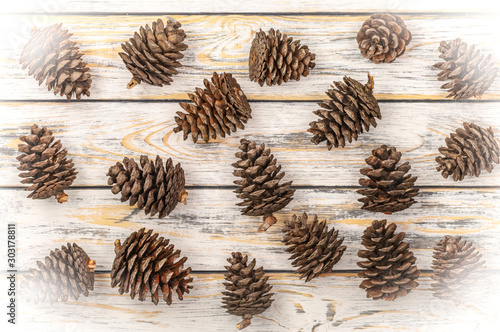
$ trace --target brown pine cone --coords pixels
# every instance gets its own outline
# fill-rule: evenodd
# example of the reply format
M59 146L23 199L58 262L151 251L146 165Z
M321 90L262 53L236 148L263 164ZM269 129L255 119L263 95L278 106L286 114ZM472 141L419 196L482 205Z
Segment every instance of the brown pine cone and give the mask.
M491 59L491 55L485 56L478 50L474 46L468 47L467 43L460 41L462 40L458 38L453 41L442 41L439 48L440 56L445 62L434 63L434 67L441 70L438 75L438 80L441 81L451 80L440 88L449 91L447 98L452 97L456 100L467 99L473 97L480 98L483 94L491 85L495 79L498 71Z
M181 24L168 19L166 27L161 19L156 20L158 21L152 23L152 28L147 25L144 27L140 27L139 33L135 32L134 37L129 39L129 41L121 45L124 52L119 53L128 70L132 73L133 77L127 85L128 90L132 88L143 81L149 84L157 86L169 85L174 80L170 77L178 73L177 68L182 66L178 60L182 59L185 56L181 53L189 47L183 42L186 36L184 30L180 29Z
M234 155L241 160L239 160L231 165L237 169L232 174L243 179L234 181L239 188L233 192L238 193L237 197L244 200L236 205L245 207L241 211L243 215L256 216L263 216L264 221L258 231L265 231L277 221L273 213L280 210L286 206L293 198L294 189L290 189L292 181L279 184L279 181L285 176L285 172L280 172L282 166L276 166L277 161L271 153L270 149L265 147L265 144L257 145L255 141L250 141L245 139L241 139L239 149L242 150Z
M360 133L363 133L363 126L366 131L369 131L370 126L377 127L376 118L381 119L380 109L377 101L372 92L374 85L373 77L368 73L368 80L367 84L363 85L359 82L347 76L344 77L344 82L334 82L336 88L329 89L326 94L331 98L317 104L323 108L313 112L319 119L310 123L310 127L307 131L313 133L314 137L310 141L316 145L326 140L328 151L335 147L345 147L346 140L351 143L352 139L357 140Z
M68 195L64 193L64 189L68 188L73 182L78 174L75 169L71 159L67 159L67 150L62 148L60 139L53 143L54 139L52 132L45 127L40 128L35 123L31 128L31 134L27 136L20 136L20 140L26 144L18 144L18 150L22 153L16 158L20 163L19 170L28 172L18 174L20 175L23 184L28 183L32 185L23 190L33 191L26 197L36 199L45 199L54 196L60 204L68 200Z
M462 297L470 288L470 286L481 280L480 271L484 266L484 260L481 260L482 256L471 243L461 239L461 237L455 237L447 235L439 241L434 249L432 266L433 272L432 279L437 282L432 284L433 296L444 299L453 299L459 302Z
M414 197L418 195L419 188L413 188L417 177L413 177L409 174L406 174L412 167L406 162L398 166L397 165L401 158L401 153L397 151L394 147L388 148L384 144L380 148L372 150L372 156L364 160L370 167L360 169L360 173L368 177L359 179L359 184L367 189L357 189L357 193L366 196L357 200L363 203L362 209L374 212L382 212L389 214L406 209L415 203Z
M441 172L443 177L446 178L451 174L454 181L462 181L466 175L474 176L478 177L483 169L490 173L493 169L493 162L499 164L499 147L497 141L495 140L492 128L486 129L480 127L472 123L463 123L464 129L458 128L454 133L450 133L450 137L447 137L445 141L447 146L439 148L439 152L444 155L436 157L436 161L439 165L436 169Z
M94 290L94 269L96 265L95 261L89 258L85 251L75 243L71 244L67 242L67 245L50 252L50 255L45 257L45 264L37 260L38 269L30 269L21 285L22 289L26 290L28 301L33 300L35 304L39 302L43 302L47 301L52 304L58 301L66 302L71 295L77 301L80 294L86 297L89 295L89 290Z
M113 262L111 273L111 287L119 286L119 294L129 293L133 300L137 294L139 301L144 301L150 292L153 304L158 305L160 293L168 306L172 303L172 296L175 292L179 299L183 301L183 294L188 292L194 287L190 285L194 278L187 278L192 268L183 269L187 256L177 260L181 254L180 250L174 250L174 245L169 244L169 240L162 237L157 233L151 235L153 231L143 228L131 234L122 244L118 238L115 242L115 252L116 256Z
M373 15L364 22L356 38L360 50L364 57L375 63L385 62L388 63L392 62L398 57L404 54L407 45L411 42L412 36L410 32L407 28L402 18L395 14L383 13L378 13Z
M257 81L262 87L265 83L269 86L277 84L279 85L290 80L300 80L301 76L307 77L310 70L315 67L315 54L310 52L308 46L304 45L300 46L300 40L293 41L293 38L281 34L279 30L270 29L268 35L261 30L257 32L252 43L249 55L249 76L251 81Z
M388 301L392 301L399 297L407 295L410 291L418 286L417 280L420 275L420 271L415 264L416 260L412 251L409 250L409 243L403 241L405 232L395 233L396 225L392 223L386 226L387 220L375 220L364 232L362 239L362 243L368 250L359 250L358 256L367 260L356 263L358 266L366 270L358 273L359 278L365 278L360 285L360 288L365 289L367 293L367 297L376 300L382 299Z
M224 138L225 136L237 131L237 128L244 129L244 125L251 117L251 109L246 97L237 81L229 74L223 73L219 75L214 71L211 81L204 80L205 89L197 88L195 94L187 94L194 104L182 102L178 104L187 112L177 112L175 118L177 125L173 130L175 133L183 131L185 141L190 133L195 144L200 136L206 143L211 139L216 139L218 135Z
M268 284L269 277L264 275L263 266L255 270L256 260L254 259L248 264L248 256L244 255L239 252L233 252L232 257L226 260L232 265L224 267L229 271L225 275L226 282L223 283L226 289L221 293L225 296L222 298L223 306L230 314L244 317L243 320L236 326L239 330L243 329L250 325L254 315L260 314L270 307L274 299L270 299L274 293L270 293L272 286Z
M107 174L108 178L108 184L113 186L111 190L113 194L122 193L121 199L122 203L128 200L131 207L137 203L137 209L144 209L145 214L153 216L158 212L160 220L171 213L180 201L186 205L187 192L184 188L185 183L184 172L180 164L174 165L170 157L163 166L163 160L157 155L155 163L143 154L140 158L140 166L136 163L134 159L125 157L123 160L123 164L119 162L110 168Z
M292 266L299 267L295 273L301 274L300 279L306 277L306 282L322 274L331 272L332 268L341 258L347 246L342 245L344 238L338 239L338 229L337 232L333 226L329 231L325 220L319 222L316 214L311 224L307 224L308 215L304 212L302 217L293 215L291 220L285 220L285 227L281 230L286 234L282 240L288 247L285 251L293 254L289 259L293 259Z
M69 39L72 35L66 30L61 30L62 24L56 24L40 30L36 29L32 30L32 34L21 55L20 62L23 69L29 68L29 75L34 77L40 86L44 80L49 91L53 89L54 94L65 95L69 101L74 94L79 101L82 95L90 96L90 89L92 81L87 63L82 61L83 54L76 45L77 44Z

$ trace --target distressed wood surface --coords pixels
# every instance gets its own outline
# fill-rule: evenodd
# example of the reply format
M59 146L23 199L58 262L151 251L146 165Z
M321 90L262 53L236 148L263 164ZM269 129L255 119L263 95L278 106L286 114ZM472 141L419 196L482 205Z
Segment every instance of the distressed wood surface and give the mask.
M27 271L39 259L46 256L49 251L68 242L78 242L97 263L97 270L109 271L114 258L113 241L118 238L124 240L130 233L143 227L152 228L167 238L188 257L187 265L198 271L222 271L226 259L232 251L247 251L256 257L267 269L293 271L281 241L281 229L285 220L293 214L317 214L321 220L327 219L330 226L338 229L348 248L335 270L348 270L357 269L357 251L362 248L360 237L365 229L375 219L385 219L398 225L398 230L407 233L406 237L415 253L420 268L426 270L430 269L433 245L446 234L461 236L473 241L487 261L489 270L500 270L500 257L498 253L498 239L500 235L500 192L494 189L471 189L464 191L450 189L430 188L422 190L417 198L418 202L410 208L389 216L360 210L359 196L354 189L298 189L288 207L276 214L279 222L264 233L256 233L261 217L240 216L240 208L234 205L239 201L231 189L188 189L188 204L178 206L170 216L160 220L156 217L145 216L144 212L124 203L108 189L90 189L68 190L69 202L60 205L54 200L33 200L25 198L26 192L19 190L0 190L0 202L2 210L9 216L18 220L19 246L18 268Z
M392 302L370 300L365 298L365 292L358 287L361 280L351 273L328 274L307 284L296 282L294 275L283 273L270 273L269 281L273 288L275 301L267 311L253 318L248 331L346 331L361 330L378 331L382 330L439 331L495 331L500 322L496 310L500 282L492 283L487 295L465 305L455 305L452 301L440 300L433 297L430 288L431 279L427 273L419 278L420 285L407 296ZM127 295L119 295L116 289L109 288L109 274L96 274L95 289L88 298L82 297L77 301L72 300L65 303L57 303L52 306L35 306L30 302L20 301L20 317L26 317L22 322L26 328L39 331L87 331L91 330L108 331L132 330L137 331L235 331L240 318L227 314L221 306L223 274L194 274L195 289L181 301L175 300L169 308L162 302L156 307L148 299L144 302L134 301ZM490 275L491 280L498 280L498 275Z
M500 166L496 167L492 173L483 173L479 178L470 177L457 184L451 178L445 179L435 170L438 148L445 145L445 137L467 121L486 127L491 126L497 133L500 129L499 102L463 103L433 102L426 103L380 102L382 117L377 127L361 135L358 141L342 149L327 150L326 144L315 145L310 142L311 134L306 132L309 123L317 118L312 112L319 106L312 102L255 102L251 104L253 112L245 130L239 130L233 135L209 144L201 143L194 144L190 138L183 142L182 133L173 134L175 112L182 110L176 102L158 102L151 103L133 103L103 102L62 104L58 103L0 103L0 112L4 115L0 127L0 186L20 186L17 156L18 137L28 133L31 126L35 122L53 129L57 138L61 140L76 164L79 173L74 184L81 186L102 186L107 184L106 174L109 167L122 160L124 156L135 157L146 154L153 158L158 155L181 163L186 172L187 185L232 186L234 180L232 163L236 161L234 155L238 150L239 140L243 137L265 143L270 147L286 173L286 180L294 180L294 185L305 186L358 186L359 170L366 166L365 159L371 154L371 150L382 144L396 146L403 154L403 161L409 161L412 166L411 174L418 176L417 186L494 186L500 184Z
M60 22L74 34L73 39L79 43L91 70L93 78L90 99L183 99L215 71L225 71L233 73L250 99L271 100L320 100L324 98L324 92L334 80L339 80L345 75L350 75L362 81L366 81L366 73L371 72L375 79L375 96L380 99L444 99L447 93L439 88L443 84L436 79L438 71L431 66L440 60L437 49L441 40L450 40L459 37L471 44L475 44L487 54L493 53L493 61L500 64L500 30L496 28L497 20L496 16L466 15L453 16L408 14L402 16L414 37L405 55L390 64L374 64L360 54L355 38L363 22L369 15L309 15L305 16L217 15L173 15L172 17L182 23L187 35L186 42L189 46L181 63L186 67L180 68L171 86L157 87L142 84L130 90L124 89L131 76L118 54L121 50L121 43L129 39L141 25L148 24L165 15L142 15L134 16L114 15L92 16L80 15L20 16L0 16L0 26L5 33L0 46L0 74L3 84L0 94L0 100L61 99L36 82L18 63L21 52L33 26L41 27ZM271 27L277 28L295 38L301 39L316 55L316 67L307 78L274 87L262 87L248 79L248 54L254 34L261 28L267 31ZM500 80L496 80L488 91L483 95L483 99L500 99Z
M49 1L33 0L24 0L20 2L5 3L5 12L37 12L41 14L57 12L89 12L98 13L121 12L144 13L152 12L171 13L199 12L214 13L258 13L262 14L271 13L285 13L294 12L298 13L319 12L331 13L342 12L382 12L386 11L397 12L445 12L449 13L460 12L468 13L473 12L481 12L488 13L497 12L499 8L491 7L491 1L485 0L470 1L460 0L449 0L435 1L429 0L413 1L391 0L368 0L360 1L338 0L333 3L329 1L319 0L310 0L304 1L292 0L270 1L263 0L247 1L237 1L225 0L211 1L205 0L201 1L191 0L180 1L170 0L149 0L141 1L139 6L137 2L113 0L91 0L84 2L73 0L53 0Z

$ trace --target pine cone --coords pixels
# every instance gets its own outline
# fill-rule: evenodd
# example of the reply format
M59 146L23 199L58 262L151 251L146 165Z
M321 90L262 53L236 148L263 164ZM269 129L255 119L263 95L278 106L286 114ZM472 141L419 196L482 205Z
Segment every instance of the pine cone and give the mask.
M366 131L369 131L370 126L377 127L376 118L381 119L381 115L379 105L372 93L374 86L373 77L368 73L368 83L364 85L357 81L347 76L343 79L345 83L341 82L334 82L336 88L329 89L326 94L331 98L317 104L323 108L312 113L322 118L310 123L310 127L307 131L313 133L312 143L317 144L326 140L329 151L334 147L344 147L346 139L351 144L352 139L357 140L360 133L363 133L363 125Z
M365 278L360 285L360 288L365 289L367 293L367 297L375 300L382 299L388 301L392 301L399 297L407 295L410 291L418 286L417 280L420 274L420 271L415 264L416 260L413 254L409 249L410 246L408 242L402 242L405 236L405 232L395 234L396 226L393 222L386 227L386 220L379 221L375 220L364 232L362 239L362 243L368 250L360 250L357 255L367 261L357 262L357 265L365 270L358 273L359 278Z
M430 285L436 298L460 300L464 294L473 284L482 279L479 273L485 262L481 260L482 256L471 243L461 239L461 237L455 237L446 235L434 248L432 267L434 273L431 278L437 282Z
M169 85L173 81L171 76L179 73L175 68L183 66L178 61L185 56L181 53L189 47L183 42L186 36L184 30L180 29L181 24L168 19L166 27L161 19L156 20L158 21L152 23L152 28L147 25L144 27L140 26L140 33L135 32L134 37L129 39L129 41L121 45L124 52L119 53L128 70L132 73L133 77L127 85L128 90L132 88L143 81L152 85L157 86Z
M226 134L229 135L238 129L245 129L244 125L251 117L251 109L246 97L237 81L229 74L224 73L220 75L214 72L210 83L206 78L204 81L205 89L197 88L195 94L187 94L194 104L182 102L179 105L188 113L177 112L175 118L177 125L173 130L175 133L183 131L185 141L190 133L194 143L196 143L200 135L206 143L211 138L216 140L217 134L224 138Z
M485 57L481 54L480 50L476 50L474 45L470 47L458 38L451 42L442 41L438 50L442 53L439 57L445 61L434 64L434 67L442 70L438 75L438 80L442 81L451 80L448 82L440 87L446 90L450 93L447 98L452 97L456 100L467 99L473 97L480 98L483 94L491 85L496 77L498 70L491 60L491 54Z
M280 85L289 80L300 80L301 76L307 77L310 70L315 67L314 59L316 54L310 52L307 45L300 46L300 40L293 41L293 38L281 34L279 30L270 29L267 36L262 30L257 32L252 43L249 56L249 76L251 81L256 81L262 86L266 83L269 87L276 84Z
M267 282L269 277L264 275L263 266L255 270L256 260L254 259L247 265L248 255L242 255L240 252L232 253L232 258L226 259L232 266L225 266L228 272L224 275L227 282L223 283L226 289L222 294L225 295L222 300L224 305L222 307L226 309L228 313L243 317L243 320L236 326L239 330L243 329L250 325L254 315L260 314L269 308L274 299L271 299L273 293L268 292L273 288Z
M19 170L28 172L18 174L20 175L23 184L28 183L32 185L23 190L33 191L26 197L36 199L45 199L54 196L60 204L68 200L68 195L64 193L64 189L68 188L74 181L77 173L71 159L66 159L67 151L63 148L59 139L53 144L54 138L51 131L44 127L40 128L35 123L31 128L31 134L27 136L20 136L20 140L26 144L18 144L18 150L22 153L16 158L20 163Z
M271 153L270 149L265 147L265 143L257 146L256 142L243 139L241 139L239 149L242 150L234 155L241 160L232 164L236 169L232 174L243 179L234 181L239 188L233 192L238 193L237 197L244 200L236 205L245 207L241 211L243 215L256 216L263 216L264 221L258 231L265 231L277 221L273 213L285 207L293 198L294 189L290 189L292 181L279 184L279 181L285 176L285 172L280 172L282 166L276 166L277 161Z
M409 45L412 39L412 35L406 26L402 18L395 14L381 13L373 14L373 15L364 22L356 38L360 51L364 57L375 63L385 62L388 63L392 62L398 57L404 54L407 45Z
M79 101L82 95L91 96L89 91L92 82L87 63L82 61L83 54L76 45L77 44L69 39L72 35L66 30L61 30L62 24L56 24L40 30L34 29L30 38L23 50L20 60L23 70L28 67L30 77L32 74L40 86L44 80L49 90L53 89L55 95L65 95L69 101L74 94Z
M490 173L493 169L492 162L499 163L499 147L491 127L487 129L482 128L472 123L463 123L465 129L459 128L445 140L447 147L440 147L439 152L444 155L436 157L436 161L439 165L436 169L441 172L443 177L446 178L451 174L454 181L462 181L466 175L474 176L478 177L483 169Z
M347 246L342 246L344 238L338 239L338 232L333 227L329 232L325 220L319 223L316 214L312 223L308 224L307 221L308 217L306 213L303 213L302 217L294 215L290 221L286 220L282 232L287 233L282 240L288 247L285 251L293 254L289 259L293 259L292 266L299 267L295 273L301 274L300 278L306 277L306 282L322 274L331 272L332 268L341 258Z
M370 167L360 169L360 173L368 177L359 179L359 185L368 188L357 190L357 193L366 196L357 200L363 203L362 209L374 212L383 212L389 214L406 209L415 203L414 197L418 195L419 188L413 188L417 177L411 177L411 174L406 174L412 167L406 162L398 166L397 165L401 158L401 153L397 151L394 147L388 148L384 144L380 148L372 150L372 156L364 160Z
M122 244L118 238L115 242L115 252L116 256L113 262L111 273L111 287L119 286L119 294L129 293L133 300L137 294L139 301L144 301L149 291L153 304L158 305L160 291L167 306L172 303L173 292L177 293L179 299L183 301L183 294L188 292L194 287L190 285L194 278L187 278L192 268L183 269L187 256L176 261L180 256L181 250L174 250L174 245L169 245L169 240L162 237L157 233L151 235L153 231L144 228L132 233Z
M86 298L89 294L89 290L94 290L94 269L96 265L95 261L90 259L84 250L75 243L71 244L67 242L67 245L50 252L50 255L45 257L45 264L37 260L37 265L39 269L30 269L29 274L24 278L27 280L22 282L21 287L27 291L28 295L27 298L29 302L32 299L35 303L48 301L51 305L58 301L66 302L71 295L76 301L82 293Z
M174 166L171 157L166 162L163 167L163 161L157 154L155 163L143 154L140 158L140 166L136 163L134 159L125 157L123 163L117 162L115 166L110 167L107 174L108 178L108 184L113 186L111 190L113 194L117 194L121 192L121 202L129 201L130 206L137 204L137 209L144 209L146 215L150 214L152 216L159 212L159 219L163 218L171 213L177 205L178 201L187 204L186 198L188 194L184 187L185 183L184 172L180 164Z

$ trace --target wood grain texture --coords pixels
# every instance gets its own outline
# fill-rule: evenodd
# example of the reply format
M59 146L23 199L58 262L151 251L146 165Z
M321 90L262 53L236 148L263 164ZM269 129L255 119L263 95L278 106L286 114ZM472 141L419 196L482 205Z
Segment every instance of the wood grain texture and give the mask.
M36 82L18 63L21 52L33 26L45 26L60 22L74 34L73 39L78 42L91 69L93 80L90 99L187 99L187 93L202 85L203 78L207 78L215 71L225 71L233 73L250 99L269 100L320 100L324 98L324 92L334 80L339 80L346 74L364 82L368 71L375 77L375 96L380 99L444 99L447 93L439 87L443 84L436 79L438 71L431 66L440 60L437 49L441 41L460 37L471 44L475 44L487 54L493 53L493 61L498 64L500 51L500 32L496 27L497 20L495 16L469 15L465 16L419 15L403 15L406 24L414 36L405 55L390 64L374 64L361 56L355 39L356 35L367 15L345 15L341 16L317 15L298 16L216 15L173 15L172 17L182 23L187 35L186 42L189 46L182 61L183 65L171 86L155 87L143 84L128 91L125 87L131 76L117 53L121 51L121 43L129 39L141 25L149 24L161 15L128 16L116 15L90 16L81 15L9 16L0 16L0 27L5 34L0 45L0 76L3 85L0 94L0 100L61 99ZM262 87L248 79L248 54L254 34L261 28L267 31L272 26L296 39L301 39L316 55L316 67L308 77L279 86ZM496 80L482 99L500 99L500 80Z
M498 113L499 103L410 103L406 102L388 103L380 102L382 117L377 127L361 135L358 141L345 148L328 151L325 144L315 145L310 142L312 135L306 132L309 123L317 118L312 112L319 106L311 102L255 102L251 103L253 114L244 131L240 130L233 135L209 144L201 143L194 144L191 139L182 141L182 133L173 134L174 123L173 116L182 108L175 102L133 103L96 102L86 103L0 103L0 113L4 115L0 128L0 186L19 186L17 152L18 137L28 133L32 124L37 123L51 128L69 152L75 163L79 173L74 185L95 186L107 185L107 169L125 156L134 157L146 154L153 158L157 154L181 163L186 172L187 185L232 186L234 180L232 163L236 161L234 155L238 150L239 141L242 137L264 143L269 146L286 173L286 180L294 180L294 185L307 186L357 186L360 175L359 170L366 165L364 160L371 154L371 150L383 144L396 146L403 154L403 160L412 163L411 174L418 176L417 185L448 186L498 186L500 182L500 165L495 167L492 173L483 172L479 178L470 177L457 184L451 178L445 179L435 170L438 148L444 145L445 137L467 121L486 127L492 126L499 138L500 120Z
M68 242L78 242L97 263L97 270L109 271L114 258L113 241L118 238L124 240L130 233L143 227L152 228L167 238L188 257L187 265L198 271L221 271L226 259L232 251L245 251L250 253L271 270L293 271L281 241L281 229L285 219L305 211L310 214L317 214L320 219L328 219L329 225L338 229L348 248L335 270L357 269L357 253L361 246L360 236L375 218L397 223L399 231L404 231L418 260L418 267L425 270L430 269L433 245L446 234L461 236L473 241L484 256L490 270L500 270L500 257L498 253L498 239L500 235L500 192L492 189L470 189L466 191L432 188L422 190L417 199L418 203L408 209L390 216L361 210L357 200L360 196L352 189L300 189L296 191L294 200L283 210L276 214L279 222L264 233L256 233L261 221L259 217L240 216L240 207L234 206L239 201L230 189L188 189L188 205L179 205L170 216L160 220L156 217L150 218L140 211L123 202L108 189L67 190L69 201L61 205L53 199L33 200L25 198L26 192L19 190L0 190L0 207L9 218L18 223L19 243L18 269L25 271L35 265L35 261L46 256L49 251Z
M361 281L353 274L328 274L308 284L296 283L294 275L283 273L269 273L275 300L270 308L262 314L254 317L248 331L298 331L311 332L364 330L375 331L385 330L438 331L495 331L499 320L496 310L496 296L500 295L498 282L489 287L488 294L475 302L457 306L452 302L434 298L430 289L431 278L427 274L419 279L420 286L406 296L393 302L375 301L365 298L365 292L357 287ZM136 331L235 331L239 317L227 314L221 306L223 274L194 274L194 290L181 301L176 301L169 307L161 303L156 307L148 300L144 302L134 301L127 295L119 295L116 289L109 288L109 274L96 274L95 290L86 298L50 305L37 305L21 300L19 316L24 328L40 331L116 331L132 329ZM491 280L497 280L499 275L491 275Z
M318 12L332 13L339 12L382 12L386 11L397 12L407 12L411 11L422 12L463 12L467 13L474 12L496 12L498 8L492 8L490 1L486 0L471 1L459 0L449 0L435 1L429 0L413 1L391 0L370 0L358 1L338 0L333 3L322 0L310 0L304 1L292 0L270 1L263 0L247 1L236 1L224 0L212 1L204 0L200 1L190 0L185 1L165 0L150 0L140 1L140 5L135 2L127 2L116 0L91 0L84 2L73 0L53 0L49 1L33 0L25 0L21 2L10 2L6 7L6 12L60 12L94 12L98 13L119 12L146 13L151 12L180 13L188 12L193 13L199 12L212 13L222 12L227 13L253 13L257 12L263 14L270 13L295 12L299 13Z

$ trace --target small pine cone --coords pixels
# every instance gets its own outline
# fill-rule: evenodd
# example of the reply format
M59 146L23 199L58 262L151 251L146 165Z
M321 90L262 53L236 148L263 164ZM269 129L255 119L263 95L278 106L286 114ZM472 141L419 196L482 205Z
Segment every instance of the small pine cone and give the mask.
M283 208L293 199L294 189L290 189L292 181L279 184L279 181L285 176L285 172L280 172L282 166L276 166L277 161L271 153L270 149L265 147L265 144L257 145L256 141L250 141L245 139L241 139L239 149L242 150L234 155L241 160L232 164L236 169L232 174L243 179L234 181L239 188L233 192L244 201L236 205L245 207L241 211L243 215L256 216L263 216L264 221L258 231L265 231L277 221L273 213Z
M479 273L485 262L481 260L482 256L471 243L461 239L461 237L455 237L447 235L439 241L434 249L432 266L433 272L432 279L437 282L430 285L432 289L435 297L446 299L453 299L459 301L462 297L469 289L471 285L482 279Z
M407 295L410 291L418 286L417 280L421 273L415 264L416 260L408 242L403 242L406 233L402 232L395 234L396 226L393 222L386 227L387 220L383 220L379 221L375 220L364 232L362 239L362 243L368 250L360 250L357 255L367 261L357 262L357 265L365 270L358 273L359 278L365 278L360 285L360 288L365 289L367 293L367 297L376 300L382 299L388 301L392 301L399 297Z
M38 269L30 269L28 274L25 278L21 285L22 289L26 290L28 301L33 300L35 304L39 302L48 302L52 304L58 301L66 302L71 295L77 301L80 295L87 297L89 294L89 290L94 290L94 269L96 265L95 261L89 258L85 251L75 243L71 244L67 242L67 245L50 252L50 255L45 257L45 264L37 260Z
M263 313L272 303L275 300L271 298L274 293L270 293L272 286L268 284L269 275L266 277L262 267L255 269L256 261L254 258L248 265L248 256L244 255L239 252L233 253L232 257L226 260L232 265L224 267L229 271L225 275L226 282L223 283L227 291L221 292L224 296L222 300L224 308L232 315L242 316L243 320L236 326L239 330L243 329L250 325L253 316Z
M407 46L412 41L412 36L410 32L407 28L402 18L394 14L382 13L378 13L373 15L364 22L356 38L360 51L364 57L375 63L385 62L388 63L392 62L398 57L404 54Z
M293 41L293 38L281 34L279 30L270 29L268 35L261 30L257 32L252 43L249 56L249 76L251 81L257 81L262 87L265 83L269 86L277 84L279 85L290 80L300 80L301 76L307 77L310 70L315 67L315 54L310 52L307 45L300 46L300 40Z
M326 142L329 151L334 147L344 147L347 141L351 143L352 139L357 140L360 133L363 133L363 126L366 131L369 131L370 126L377 127L376 118L381 119L380 109L377 101L372 92L374 85L373 77L368 73L368 80L367 84L363 85L359 82L347 76L344 77L344 82L334 82L336 88L329 89L326 94L331 98L317 104L323 108L313 112L313 113L321 118L310 123L310 127L307 131L312 133L315 136L311 139L311 143L318 144L326 140Z
M185 56L181 53L189 47L183 42L186 36L184 30L180 29L181 24L168 19L166 27L161 19L156 20L158 21L152 23L152 28L148 25L140 27L140 31L134 33L134 37L129 39L129 41L121 45L124 52L119 53L128 70L132 73L133 77L127 85L128 90L132 88L143 81L149 84L156 86L170 85L172 81L171 75L179 74L176 68L183 66L178 61Z
M482 55L480 50L476 50L474 45L470 47L458 38L453 41L448 42L442 41L439 48L440 56L445 62L434 63L434 67L441 70L438 75L438 80L443 81L450 80L449 82L441 86L441 88L447 90L448 94L447 98L452 97L456 100L468 99L472 97L480 98L483 94L491 85L495 79L498 71L491 59L491 54L487 56Z
M288 247L285 251L293 254L289 259L293 259L292 266L299 267L295 273L301 274L300 279L306 277L306 282L322 274L331 272L332 268L341 258L346 249L346 245L342 245L344 238L338 239L338 232L333 227L329 231L325 220L319 223L316 214L312 223L308 224L307 221L308 217L306 213L303 213L302 217L293 215L291 220L285 220L285 226L282 230L285 234L283 241Z
M180 256L181 250L174 250L174 245L169 245L169 240L162 237L157 233L151 235L153 231L143 228L131 234L122 244L118 238L115 242L115 252L116 256L113 262L111 273L111 287L119 286L119 294L129 293L133 300L137 294L139 301L145 301L148 293L150 293L152 301L157 306L161 292L164 301L169 305L172 303L172 296L175 292L179 299L183 301L183 295L193 288L190 284L194 278L187 278L192 268L183 269L187 256L176 261Z
M54 94L65 95L69 101L74 94L79 101L82 95L90 96L90 89L92 81L87 63L82 61L83 54L76 45L77 44L69 39L72 35L66 30L61 30L62 24L56 24L40 30L34 29L30 38L23 50L20 60L23 69L29 68L29 75L34 77L40 86L44 80L49 90L53 89Z
M184 188L185 182L184 171L179 163L174 166L170 157L163 166L163 160L157 155L155 163L143 154L140 158L140 166L136 163L134 159L125 157L123 160L123 164L119 162L110 168L107 174L108 178L108 184L113 186L111 190L113 194L122 193L121 202L129 201L130 206L137 204L137 209L144 209L146 215L150 214L152 216L159 212L159 219L163 218L171 213L180 201L186 205L187 192Z
M450 137L447 137L445 141L447 146L439 148L439 152L444 155L436 157L436 161L439 165L436 169L441 172L443 177L446 178L451 174L454 181L462 181L466 175L474 176L478 177L483 169L488 172L492 171L494 167L492 163L499 163L499 147L494 135L492 128L485 129L472 123L463 123L464 129L458 128L454 133L450 133Z
M183 131L185 141L190 133L195 144L200 136L207 143L210 138L215 140L218 135L224 138L225 136L237 131L237 128L244 130L244 125L251 117L251 109L246 97L237 81L229 74L223 73L219 75L214 71L211 81L204 79L205 89L197 88L195 94L187 94L194 104L182 102L178 104L187 112L177 112L175 118L177 125L173 130L175 133Z
M28 172L18 174L23 179L20 183L27 184L33 184L23 190L33 191L26 197L36 199L45 199L54 196L60 204L68 200L68 195L64 193L64 189L68 188L73 182L78 174L75 170L74 165L71 159L67 159L67 150L62 148L60 139L53 143L54 139L52 132L45 127L40 128L35 123L31 128L31 134L27 136L20 136L20 140L26 144L18 144L18 150L22 153L16 158L20 163L19 170Z
M357 200L363 203L362 209L374 212L382 212L388 214L406 209L415 203L414 197L418 195L419 188L413 188L417 177L413 177L409 174L406 174L412 167L406 162L398 166L397 165L401 158L401 153L397 152L396 148L392 147L388 149L384 144L380 148L372 150L372 156L364 160L370 167L360 169L360 173L368 177L359 179L359 184L367 189L357 189L357 193L366 196Z

